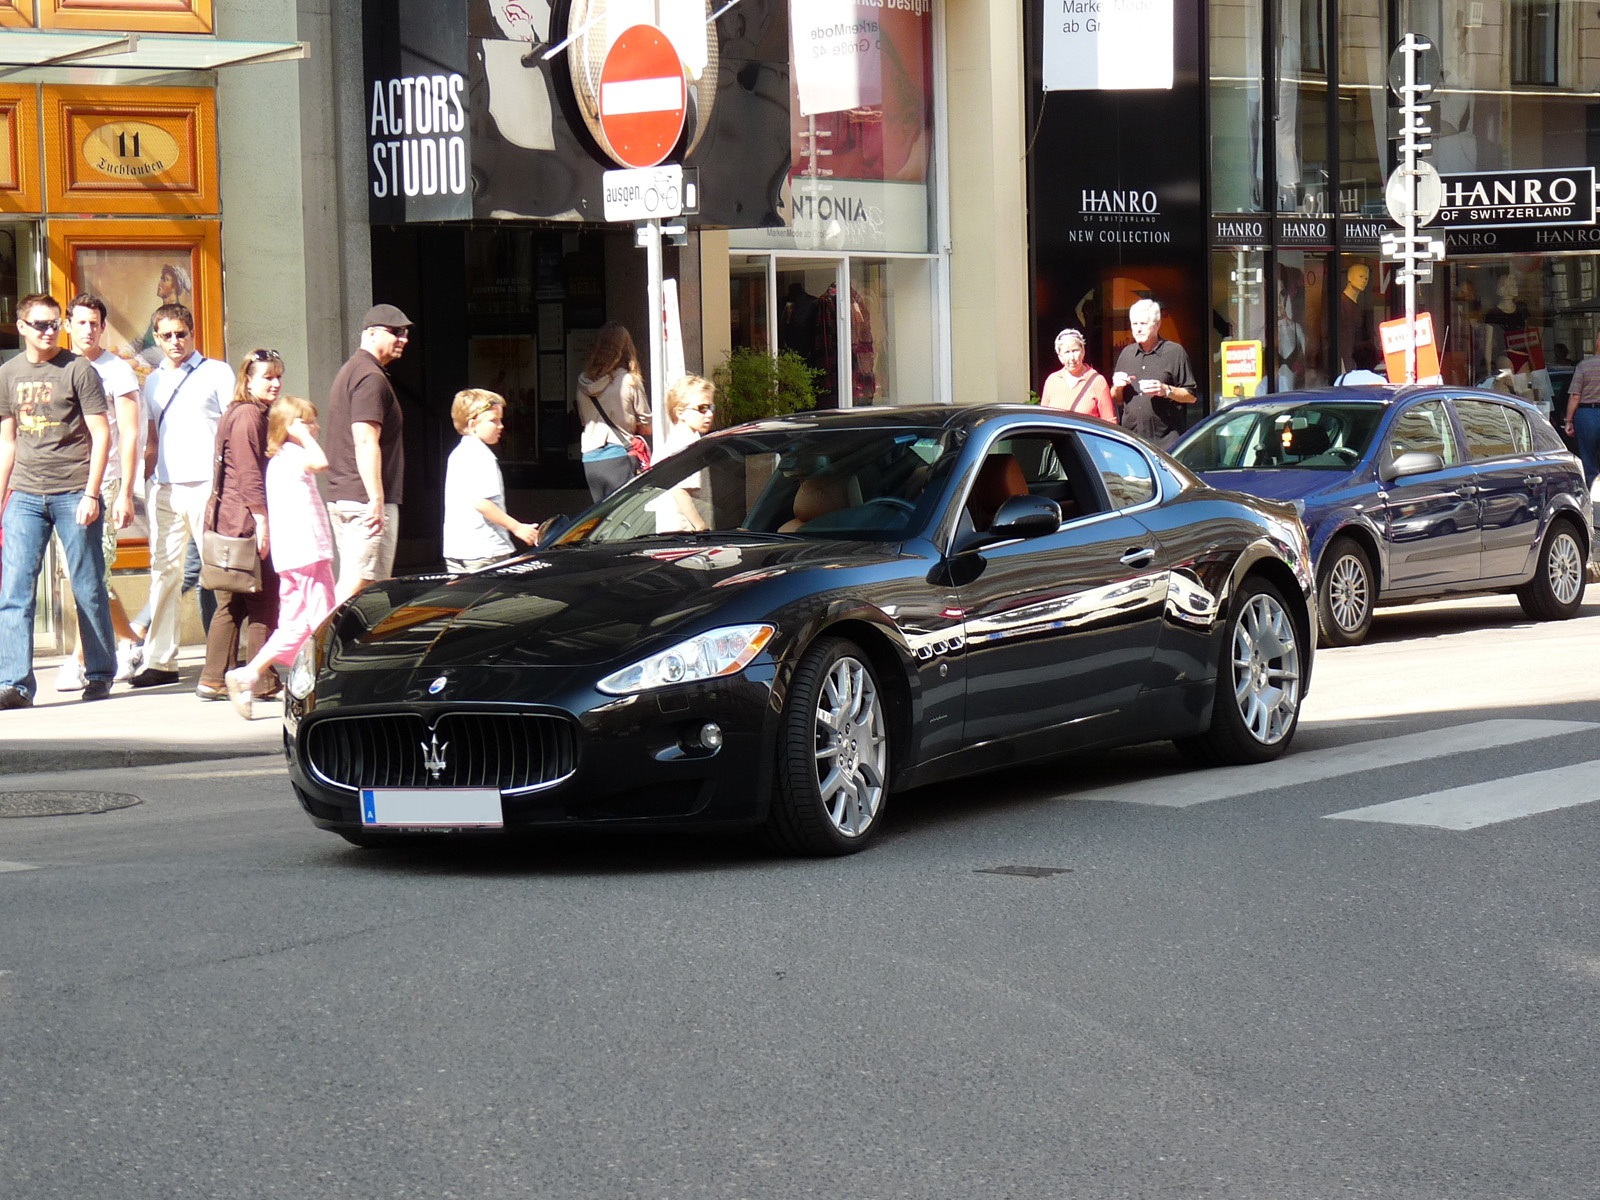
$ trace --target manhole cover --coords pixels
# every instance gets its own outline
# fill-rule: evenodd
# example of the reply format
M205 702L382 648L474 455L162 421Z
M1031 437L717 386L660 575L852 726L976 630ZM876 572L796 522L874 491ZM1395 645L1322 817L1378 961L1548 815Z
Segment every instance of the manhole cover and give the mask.
M143 803L140 797L128 794L90 791L61 791L28 791L0 792L0 818L32 817L105 813Z

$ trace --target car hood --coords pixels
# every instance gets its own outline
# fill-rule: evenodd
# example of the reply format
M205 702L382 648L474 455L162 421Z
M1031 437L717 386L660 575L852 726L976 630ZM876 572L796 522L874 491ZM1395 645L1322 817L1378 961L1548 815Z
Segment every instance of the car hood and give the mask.
M621 544L556 548L471 575L401 578L368 587L338 614L328 665L337 670L396 668L429 669L463 665L570 666L607 663L636 649L690 635L720 623L714 614L727 609L729 623L760 619L795 592L794 580L820 571L871 565L899 557L896 543L799 542L785 538L652 539ZM743 604L756 589L770 589L776 594Z
M1306 499L1348 485L1352 475L1345 471L1278 469L1267 470L1235 469L1201 472L1201 478L1212 487L1239 492L1266 499L1281 500Z

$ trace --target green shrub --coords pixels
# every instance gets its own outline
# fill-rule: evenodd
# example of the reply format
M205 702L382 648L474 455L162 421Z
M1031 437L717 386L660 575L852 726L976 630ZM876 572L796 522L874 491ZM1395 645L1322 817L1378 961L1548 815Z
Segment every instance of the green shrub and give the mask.
M775 358L764 351L740 347L733 350L725 363L715 369L713 376L717 391L717 426L721 428L812 409L816 403L816 380L824 373L819 369L810 367L802 356L791 350L784 350Z

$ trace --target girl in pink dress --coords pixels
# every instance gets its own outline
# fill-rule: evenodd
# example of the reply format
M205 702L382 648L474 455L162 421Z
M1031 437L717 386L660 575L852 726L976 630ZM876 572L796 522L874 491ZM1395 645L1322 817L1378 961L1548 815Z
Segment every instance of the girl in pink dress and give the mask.
M226 672L225 683L230 702L243 717L252 719L254 694L263 674L274 661L290 666L302 645L333 608L334 587L332 538L326 511L312 475L328 468L328 461L316 437L318 426L316 410L308 400L282 395L269 409L267 451L269 458L265 479L269 526L273 529L270 554L279 582L279 614L277 628L249 664Z

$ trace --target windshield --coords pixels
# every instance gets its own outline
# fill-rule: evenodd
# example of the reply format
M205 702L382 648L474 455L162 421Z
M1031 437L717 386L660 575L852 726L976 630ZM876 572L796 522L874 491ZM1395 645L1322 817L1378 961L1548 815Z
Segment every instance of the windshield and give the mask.
M1197 473L1232 469L1269 470L1273 469L1348 470L1365 456L1385 412L1382 405L1341 402L1311 402L1247 407L1219 414L1173 455L1184 465Z
M958 455L963 434L941 428L840 426L796 430L792 427L712 435L663 460L596 506L555 544L611 543L656 537L683 537L703 533L750 533L830 540L900 541L926 527Z

